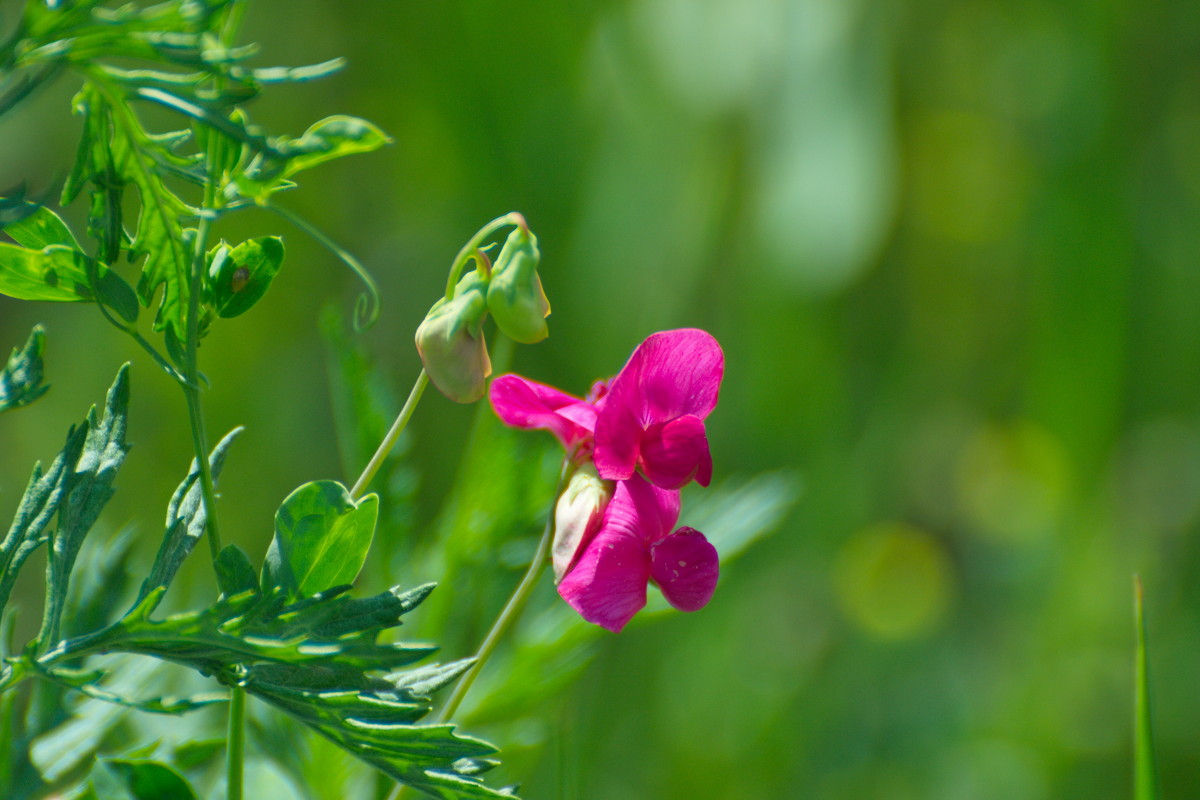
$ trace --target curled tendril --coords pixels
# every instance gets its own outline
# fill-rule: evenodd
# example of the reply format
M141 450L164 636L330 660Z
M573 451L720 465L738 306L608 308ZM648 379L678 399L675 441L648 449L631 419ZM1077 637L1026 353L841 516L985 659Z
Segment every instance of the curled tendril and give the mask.
M290 210L269 202L265 207L277 214L308 234L354 272L366 287L355 300L353 323L354 331L361 332L370 328L379 319L381 308L381 296L377 282L363 264L352 254L307 220Z

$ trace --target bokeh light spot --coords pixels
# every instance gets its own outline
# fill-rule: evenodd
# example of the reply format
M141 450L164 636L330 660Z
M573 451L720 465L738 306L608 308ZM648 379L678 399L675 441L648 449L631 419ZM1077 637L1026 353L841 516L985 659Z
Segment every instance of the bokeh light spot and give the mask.
M853 536L840 553L835 575L838 596L846 615L867 632L885 639L903 639L919 635L932 629L944 616L952 594L953 569L943 546L929 533L902 523L883 523L869 528Z

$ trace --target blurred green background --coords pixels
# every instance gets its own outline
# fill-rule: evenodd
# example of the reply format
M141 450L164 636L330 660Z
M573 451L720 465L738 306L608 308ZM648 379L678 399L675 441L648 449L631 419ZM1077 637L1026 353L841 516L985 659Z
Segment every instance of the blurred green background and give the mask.
M392 148L315 170L288 203L361 256L383 285L384 317L362 339L401 399L420 366L410 340L460 244L488 218L520 209L541 239L543 280L554 309L548 342L515 350L513 369L576 392L618 369L635 344L653 330L696 325L716 334L728 356L721 403L709 423L718 479L786 468L803 489L785 524L728 568L709 608L604 639L600 657L540 715L555 720L544 748L501 739L518 758L504 775L532 798L849 798L1010 800L1131 797L1132 573L1145 580L1164 796L1188 797L1200 768L1200 271L1200 16L1194 4L1025 0L658 0L431 3L255 0L244 27L272 65L347 56L351 66L333 80L271 91L250 110L270 131L296 134L326 113L367 116L396 138ZM274 507L303 480L347 476L338 452L318 317L331 295L347 310L357 290L349 274L299 232L287 230L288 263L262 305L214 332L202 349L210 433L247 425L222 481L223 530L258 557L270 535ZM145 562L156 548L161 511L192 455L181 394L90 308L0 301L0 348L20 345L33 322L46 323L49 395L30 408L0 417L0 516L10 513L33 461L54 455L67 424L99 399L121 360L135 361L130 457L105 520L113 527L137 519ZM0 185L58 192L78 137L67 77L0 122ZM430 393L419 410L406 465L419 482L405 528L415 538L434 524L475 412ZM287 231L265 212L218 231L229 239Z

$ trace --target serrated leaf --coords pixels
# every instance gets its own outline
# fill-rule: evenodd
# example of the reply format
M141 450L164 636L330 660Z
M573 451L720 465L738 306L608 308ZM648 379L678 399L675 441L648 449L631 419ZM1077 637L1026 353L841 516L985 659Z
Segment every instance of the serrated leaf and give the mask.
M19 351L14 349L5 366L0 372L0 412L20 407L29 404L44 394L48 387L42 383L43 375L44 329L39 325L34 327L24 347Z
M378 513L378 496L373 494L354 502L345 486L335 481L323 480L304 484L287 497L276 512L275 535L268 553L264 576L271 583L301 597L312 595L335 586L352 583L362 567L371 544Z
M90 778L91 787L98 800L196 800L196 794L186 779L170 766L156 761L141 759L101 759L93 768Z
M231 249L218 249L210 269L210 287L212 294L212 303L221 318L232 318L244 313L263 297L280 268L284 257L284 246L280 237L273 236L251 239Z
M155 588L169 586L184 561L204 534L207 521L207 513L204 505L199 463L193 458L188 474L176 490L169 502L164 537L148 576L142 585L138 598L139 602ZM245 429L240 427L227 434L213 449L209 457L210 468L214 483L221 473L228 448Z
M129 367L127 363L120 370L107 395L103 415L97 423L94 409L88 414L86 438L78 460L64 479L65 494L61 502L58 525L51 538L47 569L46 597L40 641L48 645L57 640L71 572L84 539L113 493L113 482L129 448L125 440L129 395L128 373Z
M104 632L61 645L59 653L118 652L145 655L186 665L227 683L241 685L249 693L279 709L395 779L447 800L511 797L484 785L477 777L495 748L485 742L455 734L453 726L415 724L431 710L427 693L457 677L464 663L419 668L408 675L401 669L432 652L432 646L379 643L380 634L428 596L431 586L404 591L397 588L371 598L355 599L338 589L286 605L284 595L252 592L221 599L211 608L154 621L147 616L162 590L158 588L122 620ZM60 656L52 651L41 658L48 662Z
M44 473L40 464L34 466L31 477L5 539L0 544L0 611L4 610L19 572L27 558L49 539L44 532L53 517L58 511L66 493L70 474L79 458L90 430L89 422L71 428L68 432L65 446Z

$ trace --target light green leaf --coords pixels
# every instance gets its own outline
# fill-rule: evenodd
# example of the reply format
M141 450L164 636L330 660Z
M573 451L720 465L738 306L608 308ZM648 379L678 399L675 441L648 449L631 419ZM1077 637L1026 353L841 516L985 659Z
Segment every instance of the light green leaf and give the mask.
M75 237L60 217L48 208L32 202L0 199L0 203L20 205L24 207L19 220L4 225L3 231L13 238L18 244L31 249L40 249L53 245L62 245L78 251L81 250Z
M1150 698L1146 633L1142 584L1140 578L1135 575L1135 590L1134 594L1136 637L1135 680L1135 800L1157 800L1161 798L1156 763Z
M34 327L24 348L19 351L14 349L5 366L0 372L0 412L24 406L34 401L47 390L48 386L42 384L43 372L44 329L39 325Z
M369 121L352 116L334 115L314 123L299 139L281 141L276 147L288 161L282 176L289 177L302 170L309 169L327 161L348 155L373 151L393 141L383 131Z
M85 254L65 245L53 244L40 249L33 249L14 244L0 243L0 293L22 300L67 302L82 302L99 300L116 311L129 322L137 319L137 301L132 289L119 275Z
M378 495L371 494L355 502L341 483L323 480L304 484L286 498L276 513L274 538L268 553L269 574L277 584L302 597L353 582L364 562L372 540L378 513Z
M279 270L284 256L284 247L281 238L272 236L251 239L231 249L223 246L217 249L210 270L210 284L213 305L220 317L227 318L235 317L245 312L262 298Z

